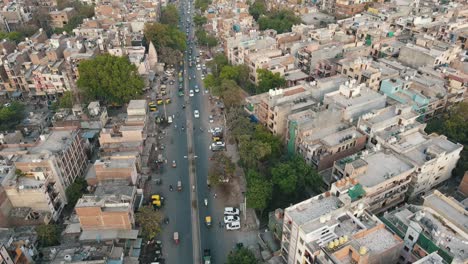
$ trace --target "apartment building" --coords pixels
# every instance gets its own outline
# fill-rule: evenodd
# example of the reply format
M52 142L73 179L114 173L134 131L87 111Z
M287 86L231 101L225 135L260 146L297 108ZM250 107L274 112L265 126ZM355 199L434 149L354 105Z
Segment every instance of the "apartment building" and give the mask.
M133 230L135 222L134 212L135 204L135 199L137 192L137 188L134 186L129 186L127 181L108 181L97 186L97 187L93 194L87 194L82 196L78 201L75 207L75 210L78 216L81 228L84 231L91 231L96 230L100 231L105 230Z
M103 128L99 136L99 141L101 148L101 152L119 152L134 151L141 152L143 148L144 135L142 126L125 126L123 125L119 126L117 125L112 128Z
M425 258L433 253L435 253L443 259L444 263L465 263L468 258L468 245L464 242L468 240L468 220L467 211L464 206L451 197L448 197L436 190L431 194L424 197L424 202L422 206L412 205L406 205L392 211L386 212L381 219L397 235L404 240L404 247L399 258L399 263L422 263L417 261Z
M340 86L339 90L334 92L329 93L324 96L323 104L328 109L336 109L342 112L343 116L343 120L357 120L362 115L372 110L384 108L386 105L386 96L372 90L364 84L356 84L356 80L352 80Z
M437 46L425 47L419 46L412 44L408 44L401 48L399 53L398 60L405 64L415 68L426 66L432 66L430 67L439 66L445 64L449 64L456 59L457 55L460 51L460 47L452 45L444 45L443 47Z
M58 95L71 90L71 85L66 70L66 62L63 60L57 60L45 65L41 65L33 66L31 79L33 80L33 84L34 86L29 89L32 96Z
M306 86L302 85L300 85L284 89L271 90L268 92L246 98L247 105L246 110L253 115L274 134L285 137L287 130L287 120L289 115L298 112L311 108L317 104L317 101L313 99Z
M359 57L357 58L346 58L341 60L337 62L337 72L357 81L357 83L365 83L367 87L368 87L378 92L380 86L381 74L379 69L372 67L372 59L364 57Z
M69 23L70 19L76 14L76 10L72 7L68 7L61 10L51 11L49 14L50 18L49 22L51 27L55 29L56 28L62 28Z
M412 129L399 133L393 133L386 142L382 142L382 146L389 148L400 154L414 165L416 169L412 176L412 180L408 192L409 199L424 195L435 187L451 177L452 172L458 161L463 145L449 141L445 136L432 134L428 135L422 131Z
M283 231L281 245L281 256L287 264L306 263L306 264L319 263L396 263L403 246L403 240L385 228L384 224L374 215L370 214L366 209L366 203L343 203L342 200L346 200L346 194L337 196L327 192L286 208L284 212Z
M126 159L117 157L108 157L103 159L98 160L93 164L89 168L86 174L86 179L89 185L96 185L105 181L110 180L125 180L132 185L136 185L138 178L137 166L135 157Z
M356 153L364 148L367 140L366 135L360 132L353 126L347 122L343 121L341 112L332 110L318 111L314 111L309 109L295 114L290 114L288 118L288 132L287 145L290 152L295 152L304 157L305 161L309 164L313 165L320 171L332 167L335 161L345 157Z
M296 65L304 72L313 76L322 77L328 77L333 76L336 72L335 66L331 63L328 64L328 66L320 67L324 64L329 60L333 59L341 55L343 51L343 46L339 43L333 43L321 45L315 43L299 49L296 55Z
M369 205L368 210L376 214L382 212L403 202L404 202L411 180L411 176L416 167L400 155L393 152L387 149L369 153L367 149L357 154L352 155L335 162L332 172L333 181L339 181L335 183L338 186L344 185L347 177L354 181L355 185L359 184L365 194L362 201Z
M16 170L11 170L7 177L3 180L2 185L13 207L17 208L21 207L25 207L42 212L50 212L52 219L57 220L60 215L61 211L67 202L65 191L67 187L74 182L76 178L83 175L87 166L86 148L84 140L80 137L77 130L54 130L47 134L42 135L38 141L34 144L14 145L10 147L4 148L0 151L0 155L4 156L14 155L13 162Z

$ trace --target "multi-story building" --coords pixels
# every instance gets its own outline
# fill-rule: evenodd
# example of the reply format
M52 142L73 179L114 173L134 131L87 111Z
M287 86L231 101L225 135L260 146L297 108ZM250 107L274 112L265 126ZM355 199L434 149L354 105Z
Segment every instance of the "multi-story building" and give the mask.
M84 231L91 231L96 230L100 231L105 230L131 230L134 228L135 220L134 213L137 190L136 186L129 186L127 181L108 181L97 186L97 187L93 194L85 194L78 201L75 207L75 210L79 218L81 229Z
M320 45L316 44L311 44L298 50L296 57L296 65L303 71L313 76L320 77L329 77L335 74L336 70L333 64L329 64L328 67L319 67L323 64L329 60L338 57L343 51L343 46L339 43L335 43Z
M83 175L87 166L87 160L85 149L85 143L76 130L53 130L48 134L42 135L39 141L34 144L15 145L5 148L0 151L0 155L5 156L10 155L14 155L13 161L15 167L2 182L2 184L13 207L28 207L43 212L50 212L52 219L57 220L67 200L65 192L66 188L74 182L76 178Z
M125 180L129 183L134 185L137 183L138 177L136 158L127 158L127 159L112 157L108 157L104 159L98 160L90 166L88 171L86 175L86 179L89 185L96 185L105 181L110 180Z
M115 152L136 151L141 152L143 149L143 144L144 138L143 127L139 126L116 126L112 128L103 128L101 132L99 137L99 141L101 148L101 152Z
M333 180L338 181L335 186L340 186L345 184L345 178L349 177L351 180L355 180L355 184L360 184L365 194L362 200L369 205L368 210L376 214L402 203L405 199L411 180L411 175L415 169L415 166L400 155L393 153L389 149L385 149L370 153L366 150L354 155L347 157L335 162L332 173Z
M411 44L407 44L407 45L401 48L399 53L398 60L405 64L410 66L416 68L424 66L429 66L433 67L438 66L445 64L449 64L456 59L457 55L460 51L459 46L444 44L443 43L443 47L434 45L429 48L415 45Z
M71 85L66 70L66 64L64 60L58 60L45 65L40 65L33 67L31 77L33 81L34 87L29 89L32 96L58 95L71 90Z
M283 231L281 245L281 255L285 262L289 264L304 263L308 264L317 263L396 263L403 246L403 240L399 237L386 229L384 224L375 216L366 211L366 203L350 203L348 194L337 195L327 192L286 208L284 212Z
M432 253L436 253L445 261L442 263L465 263L468 258L468 246L466 242L468 239L468 220L467 211L464 206L451 197L447 197L436 190L432 194L425 196L423 206L411 205L406 205L397 209L385 213L381 219L392 231L404 240L404 247L399 258L400 263L419 263L418 259L424 258Z
M357 85L355 80L352 80L340 86L339 90L334 92L329 93L324 96L323 104L328 109L336 109L342 112L343 116L343 120L356 120L362 115L372 110L384 108L386 104L386 96L379 93L367 87L366 84L361 84Z
M308 91L308 87L303 85L299 85L285 89L271 90L268 92L246 98L248 105L245 109L250 113L255 115L259 122L266 126L271 132L278 135L285 136L287 131L287 119L289 115L298 112L309 109L315 105L317 105L317 101L312 98L310 91Z
M368 137L346 122L342 121L342 114L338 111L326 110L317 112L309 109L295 114L290 114L288 118L288 133L287 144L290 152L295 152L303 156L306 162L315 166L320 171L332 167L335 161L342 158L356 153L364 148Z
M337 72L347 76L352 79L354 79L359 83L364 83L370 88L378 92L380 85L380 81L381 75L380 70L372 67L372 59L363 57L355 58L349 58L343 59L337 62Z
M52 28L62 28L69 23L70 19L76 14L76 10L72 7L67 7L62 10L52 11L49 13L50 19L49 23Z

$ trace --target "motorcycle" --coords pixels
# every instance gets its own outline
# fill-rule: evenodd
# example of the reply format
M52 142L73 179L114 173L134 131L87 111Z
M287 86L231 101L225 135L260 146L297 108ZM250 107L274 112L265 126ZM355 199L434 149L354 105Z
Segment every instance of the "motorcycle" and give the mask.
M172 185L169 185L170 192L171 191L173 191L173 189Z

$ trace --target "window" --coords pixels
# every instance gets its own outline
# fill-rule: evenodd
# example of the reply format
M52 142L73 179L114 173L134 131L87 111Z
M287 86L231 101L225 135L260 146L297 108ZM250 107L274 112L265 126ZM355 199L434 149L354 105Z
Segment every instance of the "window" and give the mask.
M408 237L412 242L414 239L415 238L411 235L409 235Z
M399 259L400 260L403 262L405 259L403 256L400 256Z
M407 252L409 252L409 248L406 246L404 246L404 250Z
M301 238L300 237L299 241L302 246L304 244L304 240Z
M302 251L300 250L298 250L298 254L302 256Z

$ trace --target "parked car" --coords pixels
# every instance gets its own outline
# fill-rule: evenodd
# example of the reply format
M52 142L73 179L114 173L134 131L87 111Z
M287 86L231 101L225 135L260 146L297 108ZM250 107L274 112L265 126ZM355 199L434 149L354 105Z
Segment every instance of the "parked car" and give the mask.
M192 90L189 91L189 96L192 97L194 96L194 91Z
M236 215L225 215L224 218L224 223L240 222L240 217Z
M240 229L240 222L230 222L232 223L227 223L226 226L226 230L236 230Z
M239 215L240 213L239 209L234 207L225 207L224 212L225 215Z
M199 118L199 111L198 110L194 110L194 116L195 118Z

